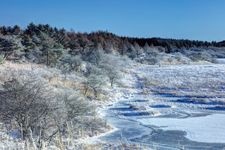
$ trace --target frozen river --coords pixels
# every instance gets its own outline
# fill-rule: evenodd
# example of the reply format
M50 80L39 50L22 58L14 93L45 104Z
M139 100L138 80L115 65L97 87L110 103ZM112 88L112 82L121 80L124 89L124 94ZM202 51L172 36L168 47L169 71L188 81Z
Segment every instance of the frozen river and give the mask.
M224 143L225 141L225 125L224 127L225 119L225 114L214 114L210 115L197 117L189 117L184 119L182 118L154 118L148 119L150 118L144 119L139 119L138 121L145 125L152 125L160 127L164 130L176 130L185 131L186 133L186 137L191 140L200 142L217 143Z
M118 130L100 138L105 141L115 143L122 142L142 144L150 148L165 149L225 149L225 99L224 87L225 67L222 65L203 65L201 66L179 66L159 68L154 67L138 69L137 74L134 78L136 81L135 92L128 93L124 93L124 97L120 101L109 107L105 111L106 119ZM145 87L143 79L147 77L151 81L157 82L157 86L152 83L150 87ZM143 87L147 88L144 93Z

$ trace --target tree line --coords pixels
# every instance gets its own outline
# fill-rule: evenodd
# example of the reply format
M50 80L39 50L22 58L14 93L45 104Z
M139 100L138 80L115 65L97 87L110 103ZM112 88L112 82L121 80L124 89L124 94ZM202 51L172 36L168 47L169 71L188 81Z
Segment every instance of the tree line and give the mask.
M4 26L0 27L0 34L5 35L14 35L22 37L22 44L28 49L37 46L43 45L47 35L49 41L53 41L53 46L62 46L63 48L67 48L71 49L71 52L76 53L82 53L82 50L89 48L98 47L100 44L104 50L108 52L115 50L123 54L124 47L129 47L137 45L143 47L147 44L150 46L159 46L165 48L168 53L175 49L187 48L196 47L211 47L209 46L217 47L221 47L225 46L225 41L218 42L212 41L212 42L192 40L182 39L173 39L151 38L142 38L124 37L118 36L112 33L105 31L100 31L88 33L84 33L76 32L72 30L68 31L64 29L59 29L55 27L51 27L50 25L46 24L47 25L30 23L25 29L21 29L18 25L12 26L14 27L8 26L9 27Z

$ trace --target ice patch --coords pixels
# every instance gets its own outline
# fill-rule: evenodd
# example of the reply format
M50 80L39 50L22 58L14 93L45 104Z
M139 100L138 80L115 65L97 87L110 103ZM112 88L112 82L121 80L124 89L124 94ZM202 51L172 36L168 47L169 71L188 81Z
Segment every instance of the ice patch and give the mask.
M175 118L150 118L138 119L142 124L147 125L152 125L160 127L165 130L179 130L184 131L187 133L186 137L191 140L200 142L215 143L225 143L225 114L214 114L210 115L201 117L197 117L181 119Z

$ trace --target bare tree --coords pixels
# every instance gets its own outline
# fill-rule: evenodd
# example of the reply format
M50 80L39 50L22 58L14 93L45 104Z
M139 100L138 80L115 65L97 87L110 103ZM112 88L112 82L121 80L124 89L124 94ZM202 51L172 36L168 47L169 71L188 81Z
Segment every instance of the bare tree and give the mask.
M105 71L105 73L109 79L109 81L112 88L114 84L119 78L119 74L118 70L114 64L110 64L106 63L101 65ZM112 63L111 61L110 63Z
M101 89L101 88L105 82L104 77L103 75L91 74L87 77L86 81L83 82L84 86L84 95L87 95L87 92L91 90L92 91L93 91L95 97L97 97L98 94Z
M88 103L88 101L81 97L77 95L75 96L65 96L63 99L65 103L65 107L68 115L67 116L67 121L70 121L79 116L83 116L87 115L92 114L93 110L94 112L94 107L89 104L91 103Z
M69 71L67 72L76 71L80 71L82 63L82 61L81 57L77 55L78 56L74 56L66 55L61 59L62 69L65 71Z
M71 95L71 93L67 95L63 92L56 96L52 90L48 88L49 87L39 80L29 79L24 80L16 78L11 79L11 80L4 82L3 87L0 91L0 121L6 124L11 125L16 124L15 129L19 129L20 133L22 139L30 141L37 148L41 148L43 145L43 141L49 141L49 144L57 135L61 139L69 134L66 128L69 121L74 125L77 124L76 119L78 117L93 115L94 107L83 98L76 94Z
M109 68L107 71L107 74L109 78L111 87L113 87L114 83L119 79L119 74L117 70L113 70L113 68Z
M84 60L88 61L97 66L98 66L100 62L104 55L104 52L102 50L96 49L90 49L87 54L86 53L83 57Z
M68 132L72 132L73 129L69 131L68 130L68 128L72 128L67 125L72 123L72 126L75 126L80 123L78 121L77 123L77 118L83 117L86 116L93 116L95 110L93 106L88 103L88 101L76 94L70 95L63 93L61 93L61 94L57 96L58 101L57 99L56 105L59 106L60 109L56 109L53 113L52 111L52 124L54 127L51 132L48 132L48 136L46 136L46 141L51 141L57 134L62 141L63 136L65 136L65 137L70 135L73 133L68 133Z
M109 79L111 87L113 87L114 83L119 79L119 65L118 61L115 56L106 54L105 56L104 54L104 59L102 59L100 66L103 70L106 75Z
M29 80L23 81L15 79L11 79L13 80L8 81L3 84L3 89L0 90L0 120L7 124L14 121L21 130L21 135L23 139L25 139L29 137L29 133L31 129L34 133L34 130L42 128L41 126L45 124L39 122L45 122L45 120L49 113L51 112L52 108L51 109L50 104L51 100L54 98L50 93L49 95L50 91L43 84L43 83L38 82L35 80Z

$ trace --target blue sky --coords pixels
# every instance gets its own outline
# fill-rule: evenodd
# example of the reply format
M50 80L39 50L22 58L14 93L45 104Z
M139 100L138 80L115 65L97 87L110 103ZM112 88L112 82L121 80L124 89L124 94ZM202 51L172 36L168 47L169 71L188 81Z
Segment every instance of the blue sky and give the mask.
M29 22L49 24L58 27L63 27L69 30L71 29L82 32L89 32L99 30L106 30L120 35L140 37L152 37L175 38L180 38L200 40L217 40L215 41L225 40L225 0L2 0L0 3L0 25L13 25L17 24L23 27L25 27Z

